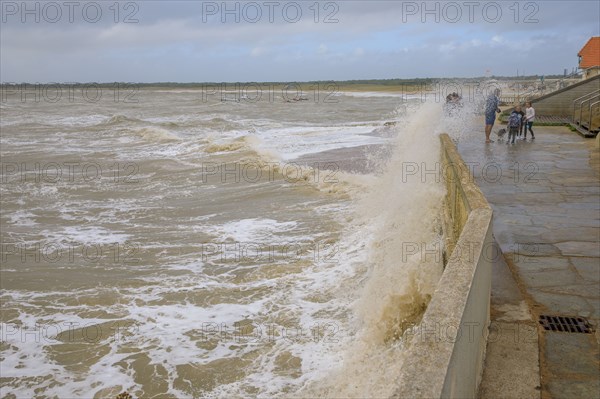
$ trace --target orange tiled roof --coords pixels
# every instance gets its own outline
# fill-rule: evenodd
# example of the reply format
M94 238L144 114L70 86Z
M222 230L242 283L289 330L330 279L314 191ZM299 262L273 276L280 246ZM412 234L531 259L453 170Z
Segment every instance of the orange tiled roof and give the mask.
M581 56L580 60L579 67L584 69L589 67L600 66L600 36L590 38L583 48L579 51L578 56Z

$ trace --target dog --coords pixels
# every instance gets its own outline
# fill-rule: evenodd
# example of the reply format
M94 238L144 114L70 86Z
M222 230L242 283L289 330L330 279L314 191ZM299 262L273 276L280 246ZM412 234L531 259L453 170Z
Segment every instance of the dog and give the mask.
M503 128L501 129L500 129L496 132L499 141L503 141L503 138L507 132L507 130Z

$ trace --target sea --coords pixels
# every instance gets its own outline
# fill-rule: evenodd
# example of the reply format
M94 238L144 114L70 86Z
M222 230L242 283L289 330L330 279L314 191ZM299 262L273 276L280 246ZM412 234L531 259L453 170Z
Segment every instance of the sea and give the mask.
M0 125L1 165L0 372L1 398L113 398L124 391L136 398L225 398L386 397L394 393L403 362L403 333L408 324L418 322L443 271L441 217L444 183L426 172L439 165L439 134L450 128L458 131L462 121L447 115L441 102L419 95L367 92L339 92L326 96L289 97L276 91L260 98L241 97L234 92L208 96L200 90L175 87L142 88L127 96L115 96L108 88L101 98L96 95L44 96L12 94L2 97Z

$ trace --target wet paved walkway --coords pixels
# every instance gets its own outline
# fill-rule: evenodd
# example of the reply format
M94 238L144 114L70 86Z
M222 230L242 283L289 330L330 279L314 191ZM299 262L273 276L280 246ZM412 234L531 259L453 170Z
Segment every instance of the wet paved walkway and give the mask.
M494 235L504 254L501 264L509 266L503 278L501 269L496 270L492 298L492 327L514 330L517 323L529 328L535 338L525 342L528 334L522 330L517 339L507 340L501 337L488 345L488 356L482 384L484 391L482 397L519 397L519 392L544 398L600 398L600 331L600 210L599 150L594 147L595 140L583 138L565 127L534 127L536 140L519 141L513 146L498 141L486 146L482 128L481 140L459 140L458 149L466 163L472 166L475 178L494 210ZM543 330L537 322L540 315L582 316L588 319L596 331L591 334L552 332ZM531 374L522 380L526 391L511 391L511 372L516 379L519 373L519 361ZM485 382L489 374L488 383L504 373L509 385L494 387ZM539 361L535 373L531 372L537 361L536 354L529 353L532 344L538 347Z

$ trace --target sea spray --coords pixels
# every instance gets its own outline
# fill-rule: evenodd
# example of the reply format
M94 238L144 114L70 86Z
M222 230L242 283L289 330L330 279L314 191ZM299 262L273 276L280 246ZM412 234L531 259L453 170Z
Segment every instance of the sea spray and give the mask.
M356 333L347 340L341 364L324 378L313 384L308 384L306 391L312 395L330 397L389 397L394 391L393 381L400 372L402 365L402 333L407 326L418 322L428 303L443 269L441 252L440 214L444 190L439 177L434 174L407 174L407 170L414 171L414 166L434 170L439 164L440 145L436 132L441 116L440 104L425 104L415 109L411 109L405 120L397 125L398 132L394 151L386 166L385 171L370 183L356 205L358 222L368 231L372 232L368 248L368 269L366 278L358 297L353 305Z
M416 273L421 264L405 262L392 266L394 238L409 236L415 242L435 242L436 224L427 209L437 207L410 175L406 184L390 175L398 155L373 174L351 174L353 161L363 162L366 146L396 147L409 163L422 161L419 151L432 151L430 159L437 159L437 139L431 136L436 115L408 106L414 117L404 118L404 111L394 114L400 98L343 96L338 103L259 103L200 107L198 92L167 95L149 90L137 105L126 105L103 98L101 107L81 102L65 107L30 102L2 111L2 155L5 162L27 167L26 176L14 172L0 188L5 201L0 213L2 242L15 245L2 272L3 332L8 332L0 351L3 362L3 393L18 397L112 397L126 389L135 397L243 397L386 396L402 362L397 325L409 315L417 316L427 300L427 273ZM36 178L37 165L81 163L83 154L86 162L100 164L103 172L116 165L136 165L132 181L109 182L105 179L77 179L51 183ZM36 243L76 249L76 255L54 262L53 252L32 256ZM69 332L72 325L80 338L88 332L90 341L55 341ZM227 145L240 139L242 146L205 151L211 145ZM347 156L349 169L326 169ZM397 198L396 190L411 190L424 194ZM411 130L413 118L428 119L429 123ZM141 131L145 128L164 129L176 139L164 138L161 131ZM300 156L313 155L314 162L301 163ZM123 252L108 252L116 240ZM402 230L402 223L416 225L411 232ZM382 125L387 121L397 121L396 127ZM17 246L27 252L24 261ZM318 395L306 394L311 386Z

